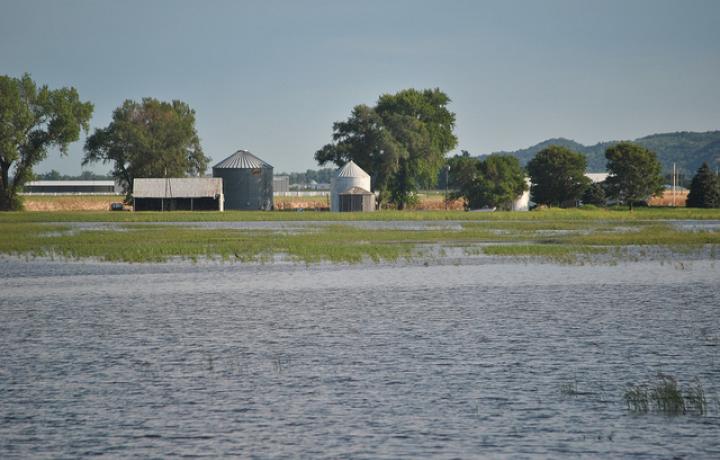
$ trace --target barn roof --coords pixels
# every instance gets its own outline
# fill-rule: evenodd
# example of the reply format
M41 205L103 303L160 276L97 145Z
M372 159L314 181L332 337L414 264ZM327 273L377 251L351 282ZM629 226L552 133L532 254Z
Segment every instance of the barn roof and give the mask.
M336 177L370 177L366 172L355 163L351 160L342 167L337 171Z
M133 196L136 198L193 198L214 197L223 193L223 185L222 178L198 177L191 178L140 178L134 179L133 186Z
M269 168L273 167L248 151L244 150L239 150L215 165L213 169L246 169Z

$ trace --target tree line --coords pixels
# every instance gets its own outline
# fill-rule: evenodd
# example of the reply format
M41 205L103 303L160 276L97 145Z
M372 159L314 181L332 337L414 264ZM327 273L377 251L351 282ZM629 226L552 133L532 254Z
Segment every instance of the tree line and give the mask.
M336 170L333 168L323 168L318 170L308 169L304 172L295 172L287 173L283 172L276 175L284 176L288 176L290 185L306 185L312 183L313 181L320 184L327 184L331 182Z
M112 163L111 177L120 183L126 193L130 191L134 177L175 177L203 174L210 159L203 152L195 126L195 112L183 101L164 102L153 98L143 98L140 102L127 100L113 112L112 120L107 127L96 129L86 138L82 166L97 162ZM18 195L25 183L35 177L31 168L46 157L50 148L59 148L61 155L66 155L69 144L78 140L81 130L89 135L89 122L95 106L90 102L81 101L76 88L49 89L47 85L39 86L26 74L19 78L0 76L0 210L13 210L22 207Z
M487 207L508 208L527 188L525 177L530 176L533 201L550 206L566 206L581 200L595 204L611 198L630 205L660 191L663 182L657 157L646 148L627 142L616 144L605 152L609 177L603 185L591 185L584 175L587 164L583 155L561 146L551 146L539 152L523 170L516 158L505 155L492 155L484 159L473 158L466 152L448 159L446 155L456 147L458 140L454 133L455 114L447 109L451 98L436 88L422 90L406 89L393 94L382 94L374 106L356 105L347 119L333 124L332 142L317 150L314 156L320 167L329 163L341 166L351 159L370 174L373 188L378 194L381 207L389 203L402 210L415 201L419 190L440 184L453 188L453 197L464 199L468 208ZM112 164L111 176L129 193L135 177L177 177L204 173L210 160L203 152L195 126L195 111L182 101L166 102L144 97L141 101L127 100L114 111L109 125L89 132L89 122L95 106L90 102L81 101L76 88L49 89L47 85L39 86L26 74L19 78L0 76L0 211L20 208L18 193L26 182L34 177L32 167L46 157L49 149L56 148L66 155L69 144L78 140L81 130L88 134L84 147L83 166L99 162ZM688 205L720 206L717 175L708 168L702 169L693 181L702 192L691 190ZM313 180L327 183L332 170L328 168L317 173ZM309 181L315 173L307 170L304 180Z
M484 159L472 158L467 152L449 159L450 185L454 190L451 198L464 200L466 208L497 207L501 209L510 209L514 200L527 190L524 180L526 173L531 183L530 190L533 201L539 205L565 207L586 204L605 206L611 201L629 206L632 211L633 206L663 192L665 179L661 174L661 166L655 154L643 146L630 142L620 142L606 149L605 155L608 177L602 182L593 183L586 175L586 156L563 146L552 145L540 151L529 161L524 171L516 157L508 155L492 155ZM691 207L715 208L720 207L720 176L704 162L692 180L686 206Z
M48 172L34 175L34 180L60 181L63 180L113 180L113 177L109 175L97 174L90 171L83 171L78 175L71 175L61 174L58 170L53 169Z

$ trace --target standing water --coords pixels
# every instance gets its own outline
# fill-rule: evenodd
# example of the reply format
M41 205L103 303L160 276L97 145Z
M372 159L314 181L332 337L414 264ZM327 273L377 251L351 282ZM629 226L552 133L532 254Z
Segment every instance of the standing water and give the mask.
M539 456L575 458L579 456L717 458L720 454L720 267L709 261L678 263L644 262L582 266L492 261L470 264L314 265L271 264L267 265L167 263L143 265L34 261L5 258L0 262L0 395L0 457L157 456L361 457L375 458ZM658 373L674 375L681 384L701 381L708 401L707 414L671 415L629 412L622 397L628 385L653 381Z

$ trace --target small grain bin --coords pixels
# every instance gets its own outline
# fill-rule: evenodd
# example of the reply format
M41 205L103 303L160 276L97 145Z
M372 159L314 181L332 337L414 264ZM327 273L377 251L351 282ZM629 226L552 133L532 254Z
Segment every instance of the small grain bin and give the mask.
M273 206L273 167L246 150L239 150L233 154L212 167L214 177L219 177L223 179L225 202L225 209L242 210L271 210Z
M340 202L340 195L355 188L361 189L371 195L371 179L369 175L356 164L352 160L342 167L338 169L331 183L331 211L337 212L341 211Z

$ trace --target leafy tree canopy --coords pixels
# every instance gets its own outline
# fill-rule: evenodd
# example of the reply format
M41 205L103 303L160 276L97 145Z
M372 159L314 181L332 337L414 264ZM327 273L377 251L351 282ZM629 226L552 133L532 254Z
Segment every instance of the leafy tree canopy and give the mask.
M347 121L333 123L333 143L326 145L315 153L315 158L321 166L331 161L340 167L351 159L371 175L374 188L379 191L381 202L389 199L402 209L411 201L420 184L435 185L437 178L437 173L443 164L445 154L456 146L457 140L453 132L456 115L446 109L451 99L438 89L427 89L422 91L407 89L394 94L381 95L375 108L360 104L354 108Z
M455 189L452 195L452 199L463 198L466 209L476 209L486 207L495 207L506 210L512 209L512 203L528 188L525 179L525 174L518 160L514 157L506 155L493 155L481 160L469 156L466 151L461 155L455 156L447 161L450 168L450 183Z
M290 185L305 185L314 181L318 183L330 184L336 170L332 168L323 168L318 170L308 169L304 172L292 172L288 173L282 172L275 175L280 176L288 176Z
M35 175L35 180L46 180L50 181L57 180L111 180L113 177L105 174L97 174L90 171L82 171L80 175L72 175L62 174L58 171L53 169L48 172Z
M4 75L0 77L0 210L18 209L20 205L17 194L25 182L32 179L34 165L46 158L48 149L52 147L58 148L62 155L66 154L69 144L79 139L80 130L89 131L89 120L93 111L93 103L80 101L78 93L74 87L51 90L45 85L39 88L27 73L20 78L13 78Z
M604 185L605 184L597 182L599 183L593 183L588 186L584 192L582 196L582 200L583 204L589 204L597 206L607 206L607 198Z
M195 112L184 102L175 100L170 103L159 101L153 98L145 98L140 102L126 100L123 105L114 111L112 121L107 127L98 129L86 140L83 165L99 161L114 163L112 173L127 192L131 191L134 178L143 177L181 177L187 175L199 175L205 172L210 159L204 155L195 126Z
M660 194L663 189L663 179L661 173L661 166L654 153L640 145L629 142L621 142L607 149L605 156L607 160L607 168L609 175L606 181L608 196L628 204L632 210L633 203L647 199L651 196Z
M720 207L720 177L714 172L710 168L707 163L703 163L692 180L686 204L687 207L706 208L716 208Z
M579 199L591 181L585 176L586 166L586 157L563 146L552 145L540 151L528 164L527 168L532 183L531 190L532 200L540 204L562 206L573 203Z

